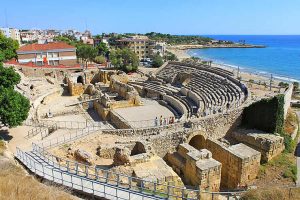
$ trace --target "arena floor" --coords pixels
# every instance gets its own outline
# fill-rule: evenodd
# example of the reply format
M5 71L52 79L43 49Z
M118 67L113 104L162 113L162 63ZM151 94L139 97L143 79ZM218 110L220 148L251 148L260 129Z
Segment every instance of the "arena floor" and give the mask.
M168 123L170 117L174 117L174 114L167 108L161 105L157 102L153 100L147 99L142 99L142 100L144 104L145 105L141 106L132 107L115 109L113 110L123 118L126 119L131 126L137 128L152 126L155 126L160 124L160 118L162 115L162 123ZM155 119L157 117L157 123L156 125ZM164 117L166 120L166 122L164 122Z

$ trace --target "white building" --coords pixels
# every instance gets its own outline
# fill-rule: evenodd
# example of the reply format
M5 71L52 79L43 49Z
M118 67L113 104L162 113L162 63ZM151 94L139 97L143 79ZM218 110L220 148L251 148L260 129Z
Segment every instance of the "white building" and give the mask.
M11 38L18 41L20 45L21 43L21 39L19 30L14 28L0 28L1 33L7 37L7 38Z

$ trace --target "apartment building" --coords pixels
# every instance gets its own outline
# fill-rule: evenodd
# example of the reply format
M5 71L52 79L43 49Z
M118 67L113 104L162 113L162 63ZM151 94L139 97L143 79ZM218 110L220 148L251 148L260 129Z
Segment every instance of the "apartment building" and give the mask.
M116 46L120 48L122 48L126 47L130 49L138 55L139 59L151 58L152 54L151 53L153 48L155 44L154 42L148 39L148 37L144 36L135 36L128 38L124 38L117 40L116 41Z
M61 65L72 66L76 64L77 62L76 52L76 48L63 42L49 42L51 43L39 44L40 43L29 44L21 47L17 50L18 58L18 62L23 64L31 62L38 66L49 65L56 66Z
M0 32L8 38L11 38L18 41L20 45L21 43L21 39L19 30L14 28L0 28Z

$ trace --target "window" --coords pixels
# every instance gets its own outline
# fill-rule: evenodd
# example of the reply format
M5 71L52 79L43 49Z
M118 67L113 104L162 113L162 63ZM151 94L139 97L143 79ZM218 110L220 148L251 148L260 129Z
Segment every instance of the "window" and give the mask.
M137 54L139 54L139 51L136 51Z
M52 53L52 57L58 57L58 53Z
M58 64L59 66L59 61L58 60L54 60L53 63L53 65L57 66Z
M145 52L148 53L148 51Z
M148 48L148 46L145 47Z

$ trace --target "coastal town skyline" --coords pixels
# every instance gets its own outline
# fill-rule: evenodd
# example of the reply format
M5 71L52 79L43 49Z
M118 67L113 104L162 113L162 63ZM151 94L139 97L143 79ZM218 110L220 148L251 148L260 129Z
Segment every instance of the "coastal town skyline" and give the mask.
M298 9L300 6L300 2L289 2L288 4L278 0L272 1L271 5L267 1L243 2L234 0L226 1L219 0L212 3L192 0L186 2L180 1L145 1L139 2L132 0L124 2L117 0L113 2L97 1L88 1L83 4L77 1L55 1L39 3L35 0L31 0L25 4L23 2L15 3L8 1L3 2L1 11L0 22L0 27L14 27L20 29L74 29L82 31L89 29L96 34L111 32L122 33L130 32L135 33L158 32L174 34L191 35L296 35L300 33L300 27L294 26L299 18ZM55 9L48 9L55 5ZM149 10L145 13L145 9Z

